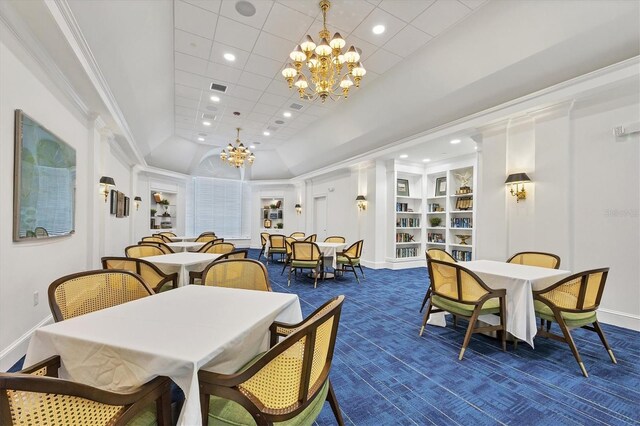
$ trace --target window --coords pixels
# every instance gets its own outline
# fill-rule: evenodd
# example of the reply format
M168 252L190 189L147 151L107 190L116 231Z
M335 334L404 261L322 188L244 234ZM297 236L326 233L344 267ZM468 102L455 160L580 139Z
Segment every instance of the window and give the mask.
M248 201L248 184L243 181L196 177L193 180L194 200L193 204L194 216L194 232L196 236L205 231L214 231L218 236L228 239L246 238L247 230L243 229L243 205Z

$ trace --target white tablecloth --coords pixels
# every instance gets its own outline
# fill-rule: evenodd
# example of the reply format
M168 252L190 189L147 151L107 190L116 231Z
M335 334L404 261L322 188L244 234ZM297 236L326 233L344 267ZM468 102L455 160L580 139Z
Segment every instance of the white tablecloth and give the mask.
M532 290L541 290L571 274L570 271L485 260L478 260L461 263L464 267L476 273L491 289L506 289L506 311L507 317L506 321L507 331L516 337L526 342L533 347L533 340L537 331L534 307L532 294ZM480 317L488 323L493 318Z
M177 272L179 276L178 281L178 286L185 286L189 284L189 271L196 271L200 272L210 263L222 255L221 254L203 253L182 252L177 253L145 257L144 260L148 261L156 265L165 273L169 274Z
M184 241L180 242L176 242L166 243L166 245L172 248L176 252L196 251L206 244L205 242L193 242Z
M268 349L268 329L274 320L289 323L299 322L302 318L298 297L292 294L198 286L187 286L39 328L31 338L24 365L29 366L50 356L61 355L63 368L61 374L64 378L113 391L126 391L160 375L169 377L184 391L186 399L178 423L185 426L201 425L201 419L197 373L200 368L226 374L235 372L257 354Z
M170 237L171 240L175 242L183 242L194 241L199 237L195 236L177 236L173 237Z
M332 266L335 270L337 268L337 264L336 260L337 256L337 252L342 251L346 245L346 243L321 242L320 242L316 242L324 258L331 258Z

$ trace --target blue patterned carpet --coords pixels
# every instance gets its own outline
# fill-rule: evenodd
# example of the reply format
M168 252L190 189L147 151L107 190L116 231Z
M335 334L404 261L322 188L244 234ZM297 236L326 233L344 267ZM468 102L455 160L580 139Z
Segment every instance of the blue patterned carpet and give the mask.
M496 340L475 334L461 362L457 358L468 322L461 320L457 329L428 326L422 337L418 337L422 316L419 311L427 282L426 267L399 271L365 269L366 277L359 286L352 274L319 283L315 290L310 278L300 278L287 287L286 273L280 276L282 265L272 264L268 267L273 291L297 293L305 316L331 297L344 293L346 298L342 313L331 377L346 423L360 425L484 425L503 424L536 425L615 425L640 424L640 333L612 326L602 326L618 360L618 365L612 364L596 333L581 329L571 331L590 376L584 379L568 345L542 338L537 338L535 350L522 342L515 352L510 344L504 354ZM317 423L331 426L336 423L329 407L327 403ZM251 250L251 257L256 258L258 250Z

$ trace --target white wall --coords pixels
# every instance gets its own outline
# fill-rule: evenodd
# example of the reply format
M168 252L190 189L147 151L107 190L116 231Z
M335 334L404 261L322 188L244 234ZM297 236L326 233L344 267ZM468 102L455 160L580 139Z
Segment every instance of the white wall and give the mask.
M50 283L58 277L87 268L87 254L90 250L89 238L93 230L89 228L87 219L92 213L89 197L97 197L97 182L92 177L93 167L88 148L93 130L89 130L89 123L64 100L64 96L47 80L43 72L22 49L15 39L0 25L0 206L0 271L0 370L5 370L24 354L30 330L50 318L50 312L47 300L47 290ZM76 185L75 234L67 237L31 242L12 242L14 130L14 109L22 110L76 149L77 172ZM33 293L38 291L40 303L33 307Z
M481 146L482 184L479 196L477 254L479 258L503 260L517 251L533 250L557 253L562 258L561 269L577 271L607 266L611 268L600 311L600 320L640 330L640 262L640 148L638 133L618 142L612 134L613 126L637 121L640 116L639 94L635 91L628 94L622 93L613 100L592 100L567 104L502 125L484 129ZM526 171L534 182L526 185L527 199L518 203L508 192L504 183L507 173Z

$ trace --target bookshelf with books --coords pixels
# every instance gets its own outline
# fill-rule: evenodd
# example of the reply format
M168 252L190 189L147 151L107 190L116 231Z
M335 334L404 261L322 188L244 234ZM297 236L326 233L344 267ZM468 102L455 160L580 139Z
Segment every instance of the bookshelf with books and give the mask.
M424 226L425 216L423 202L424 168L397 163L393 163L393 171L389 176L390 194L392 194L393 215L392 242L387 258L392 263L402 262L421 261L423 257Z

